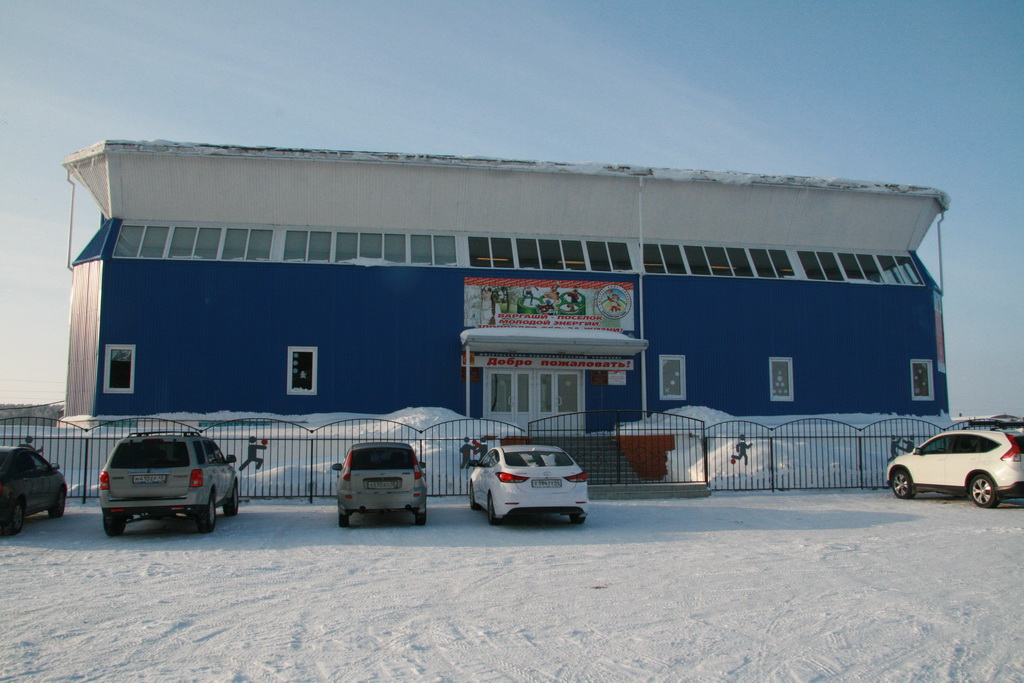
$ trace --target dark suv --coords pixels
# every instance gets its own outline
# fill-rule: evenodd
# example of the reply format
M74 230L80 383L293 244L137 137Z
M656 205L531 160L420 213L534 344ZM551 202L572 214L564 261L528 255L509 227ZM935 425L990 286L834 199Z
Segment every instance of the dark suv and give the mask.
M222 506L225 517L237 515L239 504L237 474L233 465L236 459L233 455L223 455L215 442L195 432L147 432L130 434L115 445L100 476L100 501L105 532L111 536L121 535L127 522L178 516L194 519L199 532L206 533L213 531L216 524L216 507Z

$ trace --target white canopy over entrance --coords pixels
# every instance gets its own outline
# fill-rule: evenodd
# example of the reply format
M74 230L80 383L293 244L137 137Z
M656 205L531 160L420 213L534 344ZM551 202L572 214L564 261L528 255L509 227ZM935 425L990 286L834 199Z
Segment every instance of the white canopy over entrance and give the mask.
M526 426L529 421L562 413L576 413L584 410L584 370L607 367L632 367L632 362L604 362L596 358L632 356L648 348L647 340L633 338L614 330L526 328L500 326L465 330L461 334L462 347L465 353L464 364L483 366L483 416ZM479 353L491 356L509 354L510 358L497 360L493 368L487 363L474 363L472 357ZM543 357L546 361L538 368L521 354ZM467 414L470 407L467 381ZM568 361L553 360L563 357Z
M475 353L502 354L515 354L524 353L550 355L613 356L632 356L646 349L648 345L647 340L633 338L615 330L588 330L574 329L524 328L500 326L465 330L460 335L463 349L467 349Z

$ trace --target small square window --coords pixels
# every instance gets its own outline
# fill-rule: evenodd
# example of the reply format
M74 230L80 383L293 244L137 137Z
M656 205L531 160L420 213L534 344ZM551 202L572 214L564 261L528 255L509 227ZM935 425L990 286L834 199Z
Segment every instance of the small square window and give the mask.
M932 364L932 360L911 360L911 367L912 393L912 400L917 401L934 401L933 385Z
M383 254L383 235L379 233L360 233L359 238L359 258L381 259Z
M335 262L341 262L354 260L357 256L358 238L358 234L354 233L340 233L336 236L335 253Z
M434 258L434 265L440 265L453 266L457 265L456 244L454 236L436 236L433 238Z
M115 246L114 256L119 257L126 257L133 258L137 257L142 240L142 236L144 229L142 226L131 226L125 225L121 227L116 248Z
M306 231L292 231L290 230L286 232L283 259L287 261L295 260L300 261L305 260L309 233Z
M793 401L793 385L792 362L792 358L770 358L770 384L771 388L770 397L771 401Z
M317 359L318 351L317 347L288 347L289 360L287 394L292 395L315 395L317 391Z
M116 393L129 394L134 393L135 345L107 345L105 348L104 393Z
M151 226L146 228L139 256L146 258L162 258L169 233L169 227L155 227Z
M202 259L216 259L219 251L222 231L220 228L200 228L195 246L194 257Z
M197 229L194 227L176 227L173 232L170 246L167 254L169 258L192 258Z
M404 234L386 234L384 237L384 256L385 260L393 263L406 263L406 239Z
M660 397L664 400L685 400L686 394L685 356L664 355L659 357L660 367Z
M591 270L606 272L612 270L611 263L608 252L607 245L603 242L587 241L587 249L590 262Z
M309 233L309 243L307 257L307 261L318 261L322 262L329 261L330 257L331 241L331 233L318 231Z

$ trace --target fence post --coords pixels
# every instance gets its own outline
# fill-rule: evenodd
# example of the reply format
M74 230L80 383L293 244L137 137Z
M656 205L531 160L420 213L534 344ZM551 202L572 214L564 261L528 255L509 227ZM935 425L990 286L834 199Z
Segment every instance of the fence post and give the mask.
M865 488L864 478L863 455L863 433L857 436L858 452L858 464L859 484L859 488Z
M700 445L702 452L703 469L705 476L705 483L710 489L711 485L711 474L709 468L708 443L708 438L706 432L706 425L702 425L701 430Z
M614 444L616 452L616 484L622 484L622 466L623 454L621 446L621 411L615 410L615 435Z
M776 471L775 473L776 467L774 457L774 435L769 436L769 467L770 485L773 492L776 490Z
M309 478L309 503L313 505L314 499L314 484L315 474L314 470L315 448L315 438L311 435L309 439L309 455L310 459Z
M82 504L86 504L89 486L88 477L88 467L90 452L91 439L84 438L85 446L83 459L81 479L82 484Z

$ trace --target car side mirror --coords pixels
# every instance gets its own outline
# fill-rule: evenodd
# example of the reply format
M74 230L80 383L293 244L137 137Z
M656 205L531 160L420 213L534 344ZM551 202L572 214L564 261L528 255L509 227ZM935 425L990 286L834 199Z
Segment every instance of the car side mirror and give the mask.
M913 451L913 454L918 455L922 455L922 453L920 447L915 447Z
M235 455L230 455L230 454L226 456L226 462L229 463L234 463L238 460L237 459Z
M467 463L468 466L475 467L480 467L480 461L478 460L469 460Z
M340 463L336 463L331 466L332 471L341 471L344 469L344 465Z
M50 468L52 471L56 471L60 469L60 468L59 464L50 463Z
M420 463L419 461L419 466L421 469L425 469L426 467L426 463L421 461Z

